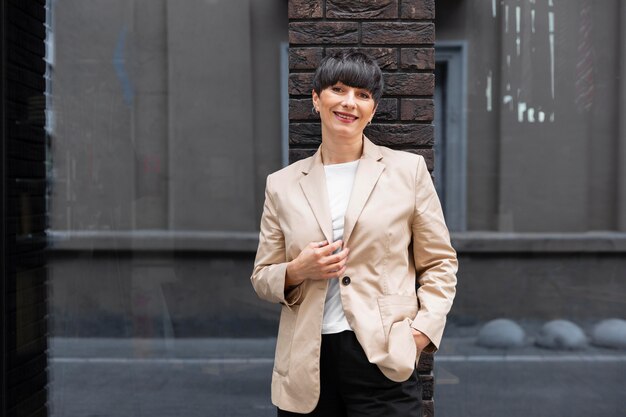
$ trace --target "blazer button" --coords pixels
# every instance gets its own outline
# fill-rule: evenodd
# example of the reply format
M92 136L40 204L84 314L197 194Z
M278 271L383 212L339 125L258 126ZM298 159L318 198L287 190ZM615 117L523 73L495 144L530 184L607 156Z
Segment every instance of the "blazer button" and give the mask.
M342 284L345 286L349 285L351 282L351 281L350 277L346 276L345 275L342 279Z

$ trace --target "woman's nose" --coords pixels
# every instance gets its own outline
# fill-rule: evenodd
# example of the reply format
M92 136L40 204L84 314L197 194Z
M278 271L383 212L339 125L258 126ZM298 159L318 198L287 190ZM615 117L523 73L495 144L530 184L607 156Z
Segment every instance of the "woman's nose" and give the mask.
M355 96L353 92L349 91L344 97L342 104L345 107L354 107L355 103Z

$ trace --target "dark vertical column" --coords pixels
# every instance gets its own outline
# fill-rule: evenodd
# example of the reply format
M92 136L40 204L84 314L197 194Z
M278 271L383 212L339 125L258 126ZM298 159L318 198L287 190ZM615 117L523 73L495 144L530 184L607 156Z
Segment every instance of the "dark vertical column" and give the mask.
M309 156L317 149L322 138L318 116L312 113L311 93L314 70L324 56L339 48L359 48L376 58L384 73L386 88L372 125L364 132L375 143L393 148L421 154L426 158L429 169L433 169L433 155L434 131L432 123L434 116L434 82L435 0L365 0L361 1L329 0L289 0L289 126L290 162ZM433 355L422 354L418 370L423 382L424 416L434 415L433 396Z
M6 340L6 317L4 313L6 310L6 280L7 276L6 259L6 240L5 242L6 230L5 224L6 216L6 169L5 130L6 126L5 105L5 82L6 78L5 63L5 5L4 1L0 1L0 414L4 416L6 409Z
M617 231L626 232L626 117L623 116L626 114L626 2L622 1L619 6L619 58L619 73L620 77L619 82L618 125L618 140L617 165L618 169L617 188L617 211L618 215L617 222Z
M47 369L46 272L44 259L46 219L46 182L45 83L45 0L4 0L0 17L2 54L1 68L2 76L1 153L2 215L2 276L1 299L2 333L1 358L2 386L0 415L8 417L47 416Z

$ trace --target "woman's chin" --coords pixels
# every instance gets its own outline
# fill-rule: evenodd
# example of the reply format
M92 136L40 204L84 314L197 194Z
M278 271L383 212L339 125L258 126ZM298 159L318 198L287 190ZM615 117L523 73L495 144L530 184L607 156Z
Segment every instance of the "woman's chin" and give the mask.
M338 137L352 137L361 135L363 133L363 129L357 125L334 125L327 131L331 134Z

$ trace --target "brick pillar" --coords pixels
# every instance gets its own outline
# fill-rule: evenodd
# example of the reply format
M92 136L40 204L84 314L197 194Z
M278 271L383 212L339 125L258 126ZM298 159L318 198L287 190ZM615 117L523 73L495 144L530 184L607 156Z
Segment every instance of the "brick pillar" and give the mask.
M432 124L434 109L433 97L434 89L434 0L289 0L289 76L290 162L310 155L320 143L320 128L318 116L311 112L311 83L315 69L324 55L340 48L359 48L376 58L384 73L385 92L372 125L367 128L365 133L375 143L424 155L431 171L433 167L433 150L434 131Z
M433 154L434 130L432 124L434 113L434 49L435 29L434 24L435 0L289 0L289 107L289 152L290 162L309 156L317 149L321 140L319 117L312 113L311 93L314 70L324 56L340 48L359 48L376 58L384 74L385 91L372 124L366 128L365 133L374 143L423 155L427 162L429 169L433 169ZM423 383L424 416L434 415L432 398L434 385L432 373L433 355L422 354L418 369Z

